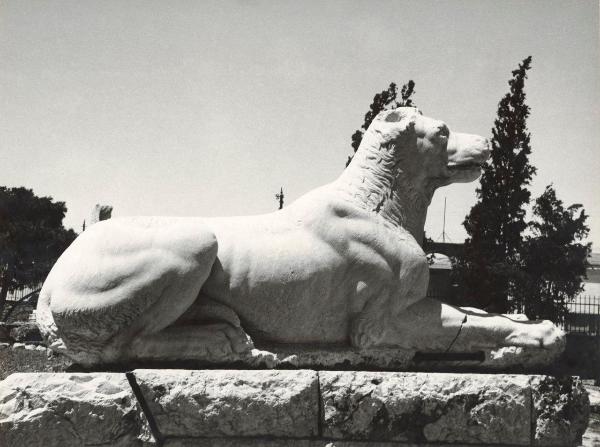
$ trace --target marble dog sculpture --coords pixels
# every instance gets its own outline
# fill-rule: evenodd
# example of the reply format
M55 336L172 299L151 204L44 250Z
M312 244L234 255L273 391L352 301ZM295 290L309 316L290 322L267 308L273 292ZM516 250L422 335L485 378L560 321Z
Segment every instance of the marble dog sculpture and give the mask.
M479 136L450 132L445 123L421 115L416 108L398 108L380 113L370 126L352 162L336 181L311 191L286 208L270 214L245 217L209 218L144 217L113 219L96 224L80 235L55 264L41 291L37 314L39 327L52 348L85 365L143 360L195 360L224 361L267 355L253 348L253 340L292 344L348 344L356 348L393 347L435 351L448 348L468 350L512 345L560 351L564 334L548 321L523 322L471 309L455 308L425 297L428 284L428 264L420 246L427 209L436 188L455 182L475 181L489 155L488 142Z

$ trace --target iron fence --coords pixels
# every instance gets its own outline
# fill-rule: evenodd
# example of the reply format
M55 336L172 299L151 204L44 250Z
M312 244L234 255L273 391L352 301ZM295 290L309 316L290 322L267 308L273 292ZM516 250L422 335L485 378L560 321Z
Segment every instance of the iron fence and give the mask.
M10 292L8 294L5 301L21 301L25 297L29 295L34 292L36 292L40 290L43 284L43 281L31 287L27 287Z
M579 295L574 301L567 304L568 312L564 320L564 331L572 333L578 333L595 336L600 336L600 297L589 295Z

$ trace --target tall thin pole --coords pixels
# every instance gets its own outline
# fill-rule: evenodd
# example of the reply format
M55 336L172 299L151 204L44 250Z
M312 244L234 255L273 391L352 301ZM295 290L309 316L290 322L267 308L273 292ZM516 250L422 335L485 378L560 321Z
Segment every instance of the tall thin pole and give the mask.
M280 193L275 195L276 199L280 200L279 201L279 209L282 209L283 207L284 201L284 197L283 188L281 187Z
M443 223L443 228L442 237L444 244L445 242L445 234L446 236L445 230L446 212L446 203L447 197L445 197L444 200L444 204Z

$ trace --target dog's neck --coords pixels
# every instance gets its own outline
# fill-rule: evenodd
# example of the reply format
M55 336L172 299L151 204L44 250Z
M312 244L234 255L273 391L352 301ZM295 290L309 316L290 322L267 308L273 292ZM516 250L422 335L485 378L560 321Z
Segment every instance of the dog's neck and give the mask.
M410 177L418 174L403 171L401 167L403 159L395 155L395 149L391 144L381 145L378 136L367 132L364 137L360 147L350 164L335 183L337 187L345 198L366 211L378 214L386 223L395 227L401 227L409 231L418 243L422 245L424 234L424 228L427 212L434 190L424 187L420 187L415 179Z

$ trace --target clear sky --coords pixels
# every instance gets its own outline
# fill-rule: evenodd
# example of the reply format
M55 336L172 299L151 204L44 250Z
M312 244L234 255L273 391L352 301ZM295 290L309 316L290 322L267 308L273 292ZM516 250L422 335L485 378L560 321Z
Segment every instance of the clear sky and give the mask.
M287 203L339 175L351 150L349 137L361 124L374 94L394 81L401 84L412 78L416 83L415 102L426 115L445 120L452 129L489 136L500 98L506 93L511 72L528 54L534 57L526 87L527 101L531 107L532 163L539 169L531 188L535 198L551 181L566 204L582 203L588 212L595 252L600 250L600 104L599 20L598 1L350 1L11 1L0 2L0 185L25 187L68 203L66 225L79 231L95 202L114 205L113 215L225 215L262 213L277 209L275 195L283 185ZM444 196L448 202L446 232L455 243L465 239L462 221L474 202L476 183L439 189L430 208L426 231L434 239L441 235Z

